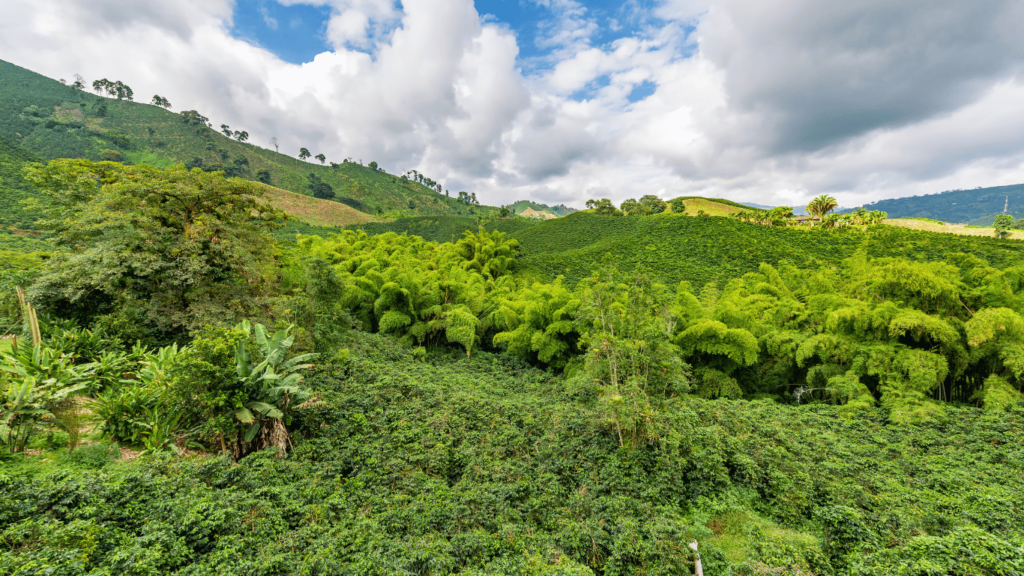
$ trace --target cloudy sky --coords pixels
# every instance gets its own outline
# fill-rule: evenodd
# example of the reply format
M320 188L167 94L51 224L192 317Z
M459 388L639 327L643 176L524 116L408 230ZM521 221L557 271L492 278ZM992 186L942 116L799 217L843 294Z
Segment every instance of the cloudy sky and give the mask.
M476 191L485 203L499 204L522 198L579 206L590 197L706 195L765 204L800 205L819 193L833 193L845 207L890 197L1024 182L1024 1L866 0L835 2L808 0L628 0L624 2L560 0L74 0L4 0L0 20L0 58L55 78L118 79L130 85L142 101L157 93L171 100L173 110L196 109L218 124L247 130L255 144L266 146L276 136L283 152L296 153L301 145L330 159L375 160L393 174L415 169L455 190Z

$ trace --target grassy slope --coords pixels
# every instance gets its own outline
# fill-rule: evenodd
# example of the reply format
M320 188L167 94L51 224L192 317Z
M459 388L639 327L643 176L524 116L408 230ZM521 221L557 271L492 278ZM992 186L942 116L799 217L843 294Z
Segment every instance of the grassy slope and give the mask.
M718 199L697 198L685 199L684 204L686 208L685 214L689 216L697 216L701 210L710 216L728 216L734 213L751 210L747 207L741 207L728 203L723 202Z
M271 204L306 223L316 226L329 226L342 227L378 221L379 220L344 204L319 199L267 185L261 185L264 193Z
M469 214L469 208L422 185L354 163L343 163L337 168L307 162L250 144L239 143L212 129L187 127L178 114L148 104L121 102L74 90L58 82L0 60L0 134L23 145L44 158L81 157L98 160L105 150L119 151L131 161L163 167L199 158L207 165L228 165L240 157L249 161L242 177L254 178L259 170L271 172L271 185L306 195L307 175L312 172L332 186L338 198L351 198L350 203L368 213L401 211L410 214ZM121 147L102 134L110 129L130 137L130 147ZM69 122L83 122L88 129L66 130ZM107 117L96 117L100 102L107 103ZM63 122L56 129L44 127L49 117ZM37 116L24 112L29 106L37 106ZM476 213L490 212L490 207L476 207Z
M976 253L999 268L1019 261L1024 252L1024 243L993 238L967 237L906 229L890 226L875 226L866 231L855 229L829 231L798 228L773 228L747 224L723 217L696 218L671 214L643 217L605 217L582 212L541 223L513 232L522 249L520 269L544 279L564 274L571 284L590 274L593 267L607 258L624 270L648 269L664 282L671 285L686 279L698 287L716 279L725 280L756 270L761 262L776 263L783 259L801 265L813 260L835 263L863 247L872 256L901 256L925 260L941 260L950 252Z
M918 219L886 219L885 223L891 225L911 229L967 236L986 237L995 237L995 230L990 227L969 227L961 225L953 225L938 221L930 221ZM1011 230L1009 238L1020 240L1024 239L1024 232L1017 230Z
M16 574L19 566L63 565L65 574L132 564L132 573L345 574L692 574L684 542L699 539L706 574L798 574L793 571L729 570L726 564L762 561L780 567L805 558L817 575L850 573L837 565L827 570L821 515L846 510L844 530L833 534L832 546L849 546L852 538L869 544L854 557L871 569L864 574L954 574L957 568L932 563L929 570L911 570L903 563L916 557L949 562L998 562L1020 551L1024 502L1024 428L1021 409L998 415L951 406L945 421L915 426L890 424L880 409L842 418L833 405L797 406L766 402L681 400L669 407L660 442L623 450L589 398L569 392L561 380L502 356L453 354L417 362L407 348L379 335L348 344L353 354L348 365L311 375L306 382L320 393L321 407L302 411L291 425L297 447L285 461L261 452L235 465L216 457L143 458L131 463L111 463L100 445L65 457L51 452L7 465L0 479L7 498L0 499L0 517L7 526L0 563ZM997 574L963 568L961 573Z

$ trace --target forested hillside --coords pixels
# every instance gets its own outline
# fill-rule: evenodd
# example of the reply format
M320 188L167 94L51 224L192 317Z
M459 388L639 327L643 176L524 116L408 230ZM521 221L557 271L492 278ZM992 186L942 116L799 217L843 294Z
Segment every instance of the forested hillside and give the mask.
M867 205L870 209L886 211L890 218L927 218L954 223L960 223L991 227L995 215L1003 213L1004 206L1009 206L1006 213L1018 218L1024 217L1024 184L1016 185L948 191L934 194L884 200Z
M400 171L400 167L379 167L376 162L366 161L366 165L340 158L315 158L317 151L313 149L306 161L272 150L270 143L251 144L241 134L245 126L230 127L225 135L212 127L200 113L178 114L156 105L99 96L63 84L0 60L0 136L22 145L40 158L83 158L93 160L115 160L164 167L180 163L209 170L224 170L229 175L267 183L286 190L312 196L318 183L310 178L310 174L329 186L334 199L370 215L490 214L492 208L472 204L433 188L437 183L418 174L400 176L384 170ZM300 150L288 151L297 156Z

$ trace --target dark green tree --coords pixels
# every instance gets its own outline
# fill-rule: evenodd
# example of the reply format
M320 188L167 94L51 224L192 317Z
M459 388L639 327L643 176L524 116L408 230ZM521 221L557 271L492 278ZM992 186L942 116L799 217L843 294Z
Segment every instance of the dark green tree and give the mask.
M324 165L326 160L326 156L321 153L317 155L316 154L315 158L320 161L322 165Z
M1011 227L1013 226L1014 220L1014 216L1007 214L1000 214L995 217L994 226L996 235L1000 238L1005 238L1009 236Z
M333 199L335 195L333 188L327 183L311 172L308 177L309 182L308 182L307 187L315 198L324 199Z
M30 291L41 310L84 319L116 309L137 309L156 329L177 336L203 325L255 315L268 288L267 272L273 261L265 246L274 242L267 232L284 216L264 201L260 190L254 183L181 167L164 170L144 165L132 166L76 160L58 160L26 169L26 176L49 202L42 205L47 216L40 224L53 233L54 243L62 249L49 261Z
M305 160L311 157L311 154L307 148L303 147L300 150L298 157L301 160Z
M594 211L594 214L612 216L621 216L622 212L616 208L610 199L591 199L586 202L586 208Z
M644 195L638 202L644 215L657 214L665 212L667 208L667 203L655 195Z

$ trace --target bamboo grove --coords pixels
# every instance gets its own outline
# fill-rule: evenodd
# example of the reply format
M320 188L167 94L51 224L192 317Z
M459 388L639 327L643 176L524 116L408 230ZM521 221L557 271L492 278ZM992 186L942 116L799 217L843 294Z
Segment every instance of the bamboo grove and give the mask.
M1024 375L1023 266L997 270L975 256L951 253L944 262L923 263L902 258L870 258L861 253L834 267L803 269L784 263L777 267L763 264L759 271L717 286L710 283L696 294L686 282L670 289L643 273L626 276L605 265L575 288L556 282L532 282L514 274L517 243L500 232L481 231L443 245L392 233L370 236L354 231L326 238L304 237L298 241L299 253L327 262L340 287L337 303L368 329L397 336L417 346L458 345L469 355L477 348L501 349L537 364L616 386L630 378L604 378L613 368L593 368L593 357L623 355L631 369L682 383L674 386L644 386L645 394L668 396L689 392L708 398L778 396L797 402L820 401L842 404L850 410L881 403L897 421L921 421L942 411L942 402L971 402L996 410L1016 401Z

